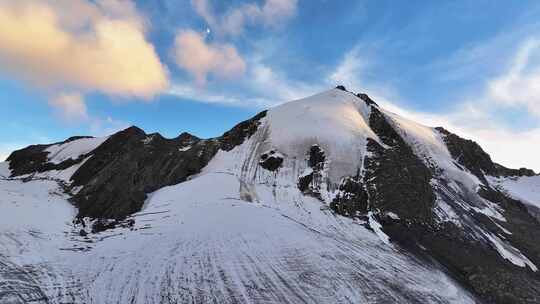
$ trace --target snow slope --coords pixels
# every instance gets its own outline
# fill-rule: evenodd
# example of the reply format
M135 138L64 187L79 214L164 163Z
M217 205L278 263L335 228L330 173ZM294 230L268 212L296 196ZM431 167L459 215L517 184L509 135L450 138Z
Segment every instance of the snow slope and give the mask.
M490 178L490 182L500 187L510 194L513 197L529 205L540 209L540 176L522 176L524 177L506 178Z
M0 178L5 178L9 177L11 173L9 169L9 162L0 162Z
M278 150L288 156L303 160L306 153L312 145L317 144L326 152L331 163L329 177L331 182L338 183L343 176L356 174L356 170L364 158L367 138L378 140L377 136L369 127L368 123L370 110L366 103L351 93L337 89L332 89L319 94L295 101L289 102L269 110L267 117L269 132L267 143Z
M260 201L252 203L241 198L242 181L233 174L208 171L185 183L160 189L151 195L144 210L133 215L137 224L131 229L117 229L94 235L87 239L75 235L66 223L71 217L64 201L49 202L59 205L48 212L56 219L44 227L31 220L2 229L1 256L5 256L21 270L31 266L36 270L32 277L53 304L68 301L91 303L315 303L378 303L382 301L405 302L412 297L426 303L473 303L469 296L441 271L426 266L382 242L377 235L350 219L335 216L327 211L320 211L320 201L305 197L292 206L289 201L276 200L272 188L265 185L255 186ZM29 212L38 205L38 200L49 197L47 193L31 193L38 184L46 192L47 188L42 181L24 184L17 181L7 181L0 184L2 192L15 188L31 194L31 200L19 200L19 207ZM283 188L278 197L291 196ZM18 194L14 193L7 201L15 199ZM298 193L293 193L298 198L303 197Z
M80 156L89 153L103 143L109 137L99 137L95 138L82 138L74 140L61 144L53 145L44 150L49 153L48 156L49 162L56 164L62 163L64 161L70 159L76 159Z
M0 303L46 303L46 297L55 298L58 292L68 294L74 291L66 285L72 281L64 268L66 266L62 251L74 245L69 239L69 234L73 227L71 222L75 214L75 209L67 202L66 197L59 188L56 182L43 180L32 181L24 183L19 180L7 180L0 178L0 253ZM54 300L52 303L60 303Z

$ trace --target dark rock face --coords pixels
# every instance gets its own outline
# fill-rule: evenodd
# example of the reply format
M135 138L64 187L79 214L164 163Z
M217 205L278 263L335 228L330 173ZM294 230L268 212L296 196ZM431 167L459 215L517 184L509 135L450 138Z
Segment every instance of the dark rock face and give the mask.
M258 114L252 118L238 124L229 131L225 132L221 137L217 138L218 141L222 150L229 151L235 147L243 143L245 139L249 137L255 133L259 125L259 120L266 116L267 111L263 111Z
M365 185L369 199L367 209L393 212L399 215L400 221L387 221L379 215L378 219L393 242L413 253L427 262L442 265L457 280L487 303L538 303L540 299L540 275L527 268L517 266L502 258L484 233L502 236L536 265L540 262L539 246L535 238L540 232L540 225L521 203L507 197L502 193L487 186L480 189L478 194L468 193L464 188L459 191L447 185L448 183L436 168L427 168L411 149L396 132L376 107L372 107L369 124L386 146L382 146L374 140L368 140L367 150L373 155L365 159ZM492 175L531 175L529 170L512 170L493 163L490 158L476 143L462 139L446 131L439 129L457 163L485 181L484 173ZM436 223L433 210L436 196L449 203L463 219L465 227L460 227L452 222ZM481 213L460 206L459 202L474 206L480 198L496 203L503 211L506 222L497 221ZM352 183L349 178L348 189L361 189L361 182ZM351 216L350 211L342 209L334 208L338 213ZM511 235L505 234L500 227L510 231ZM431 184L430 180L436 180L436 186Z
M420 163L408 147L375 108L371 109L370 126L390 149L385 149L374 141L369 140L368 149L375 157L367 159L365 180L374 180L374 190L368 185L370 209L376 206L383 206L383 210L393 211L408 220L389 223L382 221L384 231L390 236L392 241L423 258L428 262L435 260L436 264L441 264L459 281L482 299L492 303L536 303L540 297L540 287L539 276L526 268L519 267L502 258L489 240L480 237L485 230L495 235L504 234L498 226L503 226L513 234L504 237L536 264L540 255L534 238L540 226L521 203L509 199L496 190L486 187L479 191L480 196L499 205L503 210L507 222L495 224L493 219L481 214L463 208L455 201L460 201L474 206L477 198L463 189L459 192L446 185L447 181L433 168L429 168ZM452 154L460 164L485 181L483 173L513 175L519 172L492 163L490 158L476 143L464 140L450 134L445 134L447 143ZM433 210L435 195L446 201L462 216L467 226L459 227L451 222L436 225ZM438 187L429 185L431 179L438 180ZM395 207L396 202L405 202L404 208Z
M325 153L322 148L317 145L312 145L310 149L307 154L307 161L310 172L304 175L299 177L298 183L298 187L304 194L313 196L320 199L320 191L321 183L325 182L323 181L323 172L326 160Z
M431 172L413 152L412 150L386 120L380 111L373 106L369 121L370 126L387 147L382 146L374 140L368 138L367 150L373 155L365 159L365 173L366 187L369 198L369 209L395 213L404 219L417 222L430 223L433 217L432 210L435 201L435 197L430 184Z
M131 127L112 136L99 147L93 151L93 155L72 177L74 187L80 186L84 187L72 198L79 209L79 217L104 218L120 219L139 210L146 198L146 193L154 191L164 186L184 181L188 176L199 172L215 154L219 148L218 142L211 140L206 141L182 138L169 140L162 137L158 134L147 135L141 130L135 127ZM194 144L190 148L186 149L190 144Z
M259 161L259 165L265 169L271 171L277 171L281 166L283 162L283 156L275 151L276 150L272 150L270 151L262 154L260 159Z
M38 172L47 161L47 157L48 153L43 151L51 145L32 145L28 147L14 152L6 160L10 162L10 168L14 176L22 175L27 174L34 172Z
M251 119L237 125L220 137L215 139L203 140L187 133L183 133L175 139L166 139L158 134L152 134L148 136L142 130L135 127L131 127L112 136L93 152L93 157L86 162L72 177L74 187L79 186L84 186L73 198L79 209L78 217L121 219L140 210L146 198L146 194L168 185L176 184L184 181L190 176L200 172L220 149L227 151L242 143L256 131L259 124L259 120L265 116L266 112L262 112Z
M368 195L358 173L357 176L344 178L339 187L339 193L333 200L330 205L330 208L340 215L349 216L351 217L365 215L368 210Z
M358 93L356 96L363 100L368 105L377 105L367 94L363 93Z
M58 164L48 162L48 155L49 153L44 150L53 145L66 143L81 138L87 138L89 137L78 136L76 137L72 137L63 142L46 145L32 145L20 150L14 151L7 159L10 163L10 169L12 172L12 176L17 176L29 174L37 172L43 172L51 170L63 170L81 162L87 155L82 155L77 159L68 159Z
M346 91L347 93L347 91L346 87L342 85L338 85L337 87L336 85L336 89L343 90L341 91Z
M535 175L534 171L525 168L517 169L510 169L493 162L488 154L474 141L464 139L448 131L441 127L435 128L443 137L448 149L452 156L457 162L483 181L485 181L485 174L493 176L531 176Z
M313 169L319 171L323 170L324 166L324 163L326 159L325 153L321 147L317 145L313 145L310 149L308 153L308 166Z

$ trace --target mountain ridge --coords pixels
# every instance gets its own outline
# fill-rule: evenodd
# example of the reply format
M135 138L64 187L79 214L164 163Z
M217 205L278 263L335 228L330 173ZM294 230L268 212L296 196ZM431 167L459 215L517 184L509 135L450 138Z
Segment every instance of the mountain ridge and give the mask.
M540 279L537 267L540 263L540 245L535 241L540 232L540 224L534 213L540 210L534 203L516 196L506 181L538 176L530 169L510 169L493 162L477 143L462 138L440 127L429 128L384 110L365 94L353 94L340 85L334 89L264 111L237 125L219 137L202 139L187 133L168 140L158 133L146 134L142 129L131 127L105 138L78 137L50 145L35 145L14 152L8 157L10 180L34 181L43 179L57 181L77 210L73 226L81 238L91 240L124 229L137 231L143 227L140 218L147 216L148 208L168 213L151 204L157 194L194 185L200 180L222 179L223 184L236 184L221 175L233 176L238 181L238 201L280 210L281 215L315 231L324 231L335 238L346 237L348 229L369 239L360 229L373 232L385 245L397 247L399 252L414 256L435 269L441 269L481 303L535 303L540 297ZM365 228L334 227L333 221L351 221ZM406 302L426 301L425 295L412 292ZM193 192L193 201L207 195ZM445 302L444 297L437 297L436 304ZM357 242L356 235L347 242ZM183 197L186 193L174 192Z

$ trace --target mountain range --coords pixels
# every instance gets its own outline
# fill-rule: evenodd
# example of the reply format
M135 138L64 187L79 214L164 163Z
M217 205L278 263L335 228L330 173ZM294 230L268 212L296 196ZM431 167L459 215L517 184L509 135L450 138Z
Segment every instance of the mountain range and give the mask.
M134 126L105 137L76 136L58 143L33 145L12 153L0 166L0 303L498 303L540 303L540 176L528 168L510 169L492 161L476 142L463 138L441 127L430 128L385 110L364 93L355 94L340 86L322 93L276 106L240 123L219 137L204 139L185 132L171 139L156 133L148 134Z

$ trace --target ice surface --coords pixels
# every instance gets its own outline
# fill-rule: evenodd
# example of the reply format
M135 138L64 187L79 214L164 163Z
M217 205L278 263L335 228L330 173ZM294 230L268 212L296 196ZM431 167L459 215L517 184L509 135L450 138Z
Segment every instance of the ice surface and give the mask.
M96 148L104 142L108 137L98 137L94 138L83 138L75 140L62 144L53 145L44 150L49 153L48 158L51 163L58 164L69 159L77 159L81 155L87 154Z

